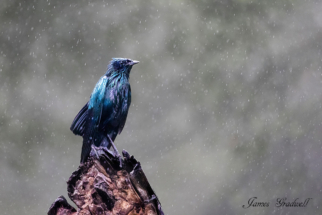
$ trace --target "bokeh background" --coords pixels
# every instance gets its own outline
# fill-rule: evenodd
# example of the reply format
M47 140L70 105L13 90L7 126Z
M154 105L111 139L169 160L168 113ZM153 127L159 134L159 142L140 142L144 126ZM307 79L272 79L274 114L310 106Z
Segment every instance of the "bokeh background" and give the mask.
M20 214L46 214L52 202L60 195L67 197L66 182L79 163L82 138L74 135L68 129L74 117L87 101L98 79L104 74L108 63L112 57L126 57L141 61L131 72L132 103L124 130L115 142L120 150L125 149L141 161L143 169L160 200L165 214L322 214L322 124L322 55L322 1L316 0L222 0L148 1L140 0L96 1L74 0L70 1L56 0L36 1L2 0L0 10L0 212L5 215ZM306 208L278 208L274 206L276 198L285 197L289 200L313 198ZM255 196L261 201L270 202L270 207L242 209L249 199Z

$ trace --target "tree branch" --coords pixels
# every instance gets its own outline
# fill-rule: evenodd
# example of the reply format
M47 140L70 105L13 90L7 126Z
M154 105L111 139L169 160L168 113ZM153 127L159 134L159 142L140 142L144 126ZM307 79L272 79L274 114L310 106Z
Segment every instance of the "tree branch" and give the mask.
M73 207L69 205L65 198L61 196L52 204L47 215L87 215L106 214L110 215L114 214L127 215L138 214L143 215L147 214L152 215L163 215L160 202L150 185L138 161L123 150L122 168L120 165L119 158L115 157L111 152L102 147L94 147L87 162L81 164L77 170L73 172L67 183L67 188L69 197L78 207L77 212Z

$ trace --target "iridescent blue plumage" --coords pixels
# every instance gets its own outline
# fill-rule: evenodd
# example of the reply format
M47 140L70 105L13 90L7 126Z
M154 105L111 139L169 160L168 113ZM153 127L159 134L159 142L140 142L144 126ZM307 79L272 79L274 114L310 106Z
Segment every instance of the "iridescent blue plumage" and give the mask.
M111 147L111 141L114 141L117 135L120 134L123 128L124 127L131 101L131 90L129 82L129 75L133 65L139 62L123 58L114 58L109 65L106 74L102 77L100 79L96 85L92 93L89 101L80 111L75 118L70 128L74 134L83 136L83 144L81 158L81 163L85 162L91 150L91 145L100 146Z

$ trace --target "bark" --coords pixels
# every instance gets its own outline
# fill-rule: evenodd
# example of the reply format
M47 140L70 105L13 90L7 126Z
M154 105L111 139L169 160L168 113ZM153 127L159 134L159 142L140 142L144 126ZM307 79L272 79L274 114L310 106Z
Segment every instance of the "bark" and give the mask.
M58 197L49 209L48 215L95 215L99 214L110 215L114 214L125 215L131 215L138 214L143 215L147 214L152 215L163 215L160 202L150 185L139 163L134 157L130 155L123 149L123 159L116 158L112 153L104 148L98 147L94 147L87 162L81 164L77 170L72 174L67 183L68 185L67 191L70 198L78 208L77 210L70 206L63 196ZM123 163L120 165L120 159Z

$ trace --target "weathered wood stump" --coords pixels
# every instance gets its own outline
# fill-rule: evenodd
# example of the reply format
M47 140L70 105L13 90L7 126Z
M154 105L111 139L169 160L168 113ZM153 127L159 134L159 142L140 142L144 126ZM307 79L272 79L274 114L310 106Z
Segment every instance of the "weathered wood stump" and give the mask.
M123 154L122 165L120 165L120 159L116 157L109 151L104 148L98 147L93 147L97 151L92 150L88 161L80 165L78 169L72 174L68 181L68 194L70 198L77 206L78 210L69 205L65 198L61 196L52 204L47 215L95 215L99 214L110 215L114 214L125 215L132 215L136 214L143 215L147 214L152 215L163 215L160 202L150 185L141 168L140 164L134 157L129 155L124 149Z

